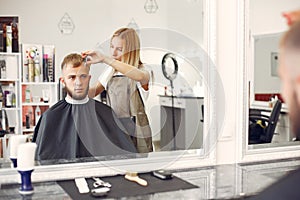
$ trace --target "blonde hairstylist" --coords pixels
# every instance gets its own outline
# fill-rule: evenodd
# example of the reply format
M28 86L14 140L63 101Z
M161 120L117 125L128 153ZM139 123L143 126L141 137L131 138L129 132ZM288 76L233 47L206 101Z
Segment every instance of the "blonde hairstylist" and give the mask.
M152 142L152 135L147 115L146 115L141 93L149 90L150 72L140 60L140 40L135 30L130 28L120 28L113 34L110 43L111 58L97 51L87 51L82 53L83 57L89 56L92 58L87 61L87 64L104 63L110 66L98 79L98 81L95 86L90 87L89 92L89 97L94 97L96 96L105 90L107 91L107 102L112 108L126 129L137 149L141 153L145 153L153 151Z

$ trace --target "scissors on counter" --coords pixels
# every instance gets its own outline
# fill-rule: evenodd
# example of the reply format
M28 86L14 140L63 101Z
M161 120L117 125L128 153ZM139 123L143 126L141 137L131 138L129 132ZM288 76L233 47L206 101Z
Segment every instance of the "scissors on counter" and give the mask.
M96 188L101 186L110 188L111 186L112 185L108 182L106 182L102 180L101 179L96 177L92 177L95 182L93 184L94 187Z

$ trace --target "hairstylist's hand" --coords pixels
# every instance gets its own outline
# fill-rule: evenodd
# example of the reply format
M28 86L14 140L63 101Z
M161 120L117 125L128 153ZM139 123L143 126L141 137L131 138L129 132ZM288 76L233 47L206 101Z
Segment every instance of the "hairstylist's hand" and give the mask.
M290 26L295 22L300 20L300 10L295 10L293 11L285 12L281 15L284 15L282 16L286 18L287 22L288 25Z
M103 60L107 57L98 51L84 51L86 52L82 52L81 54L83 58L86 58L88 55L89 59L88 57L87 62L88 65L91 64L101 63L105 61Z

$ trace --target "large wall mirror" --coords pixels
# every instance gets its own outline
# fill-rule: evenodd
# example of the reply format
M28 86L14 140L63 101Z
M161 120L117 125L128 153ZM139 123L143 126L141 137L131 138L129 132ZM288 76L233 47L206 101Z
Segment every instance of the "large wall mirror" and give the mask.
M153 134L153 140L156 146L155 152L140 156L146 164L152 158L158 158L163 164L168 156L175 156L177 161L179 155L195 156L199 159L207 159L209 144L214 141L213 134L207 133L214 130L213 120L214 96L214 85L209 82L213 80L214 72L211 67L214 59L209 57L214 54L215 38L210 37L215 35L215 11L214 1L198 0L163 1L135 0L124 1L120 0L92 0L75 2L70 0L42 2L37 0L33 0L29 3L12 0L1 0L0 14L6 16L19 16L19 35L20 43L37 44L51 44L56 46L56 74L60 75L60 63L65 55L71 52L80 52L91 49L98 49L108 53L109 43L110 38L114 31L121 27L129 27L136 28L141 39L141 51L142 61L150 65L154 75L154 80L146 105ZM161 68L161 62L164 55L169 52L174 53L179 64L177 77L174 81L174 94L177 100L176 114L177 119L176 132L181 132L178 136L180 144L173 144L170 138L169 120L170 106L165 95L165 85L170 93L170 82L163 75ZM92 85L107 66L98 64L91 68L92 78L91 83ZM65 29L59 24L64 19L73 29ZM48 162L47 166L41 166L42 171L50 167L54 163ZM120 161L121 165L126 165L125 161ZM140 163L140 161L135 161L131 165ZM152 10L148 7L154 6Z
M248 6L249 10L245 10L248 15L248 20L246 20L247 33L249 37L246 37L246 57L248 69L247 73L249 78L247 84L249 101L249 108L248 112L249 116L247 125L248 129L248 133L245 137L246 148L248 153L259 152L282 151L285 149L294 149L298 147L300 143L294 139L294 135L290 129L289 118L286 104L281 96L281 89L280 80L277 73L279 54L279 45L280 39L287 28L286 22L282 15L283 12L293 10L299 8L300 4L297 0L279 1L273 2L269 0L248 0ZM266 132L268 124L261 124L262 120L258 121L262 115L270 116L278 112L279 117L275 121L275 128L267 133L270 137L264 141L257 138L255 134L260 134L261 129ZM282 102L281 109L277 109L276 103L277 99Z

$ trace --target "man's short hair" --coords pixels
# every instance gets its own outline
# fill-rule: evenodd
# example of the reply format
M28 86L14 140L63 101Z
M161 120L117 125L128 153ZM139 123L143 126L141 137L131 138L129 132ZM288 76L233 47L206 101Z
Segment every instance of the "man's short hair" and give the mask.
M63 70L67 65L68 64L72 64L73 68L79 67L84 61L84 60L80 54L76 53L71 53L64 57L64 58L61 64L61 70Z

